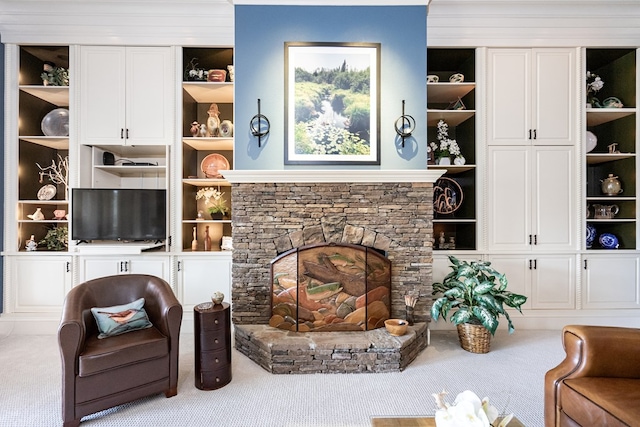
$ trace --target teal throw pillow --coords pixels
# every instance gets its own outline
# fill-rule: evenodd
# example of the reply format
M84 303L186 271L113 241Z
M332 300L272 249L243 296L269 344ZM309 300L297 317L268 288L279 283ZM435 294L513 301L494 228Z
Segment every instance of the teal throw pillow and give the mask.
M97 323L99 333L98 338L101 339L118 335L131 331L148 328L152 326L146 312L143 307L145 301L143 297L137 300L127 304L109 307L95 307L90 309Z

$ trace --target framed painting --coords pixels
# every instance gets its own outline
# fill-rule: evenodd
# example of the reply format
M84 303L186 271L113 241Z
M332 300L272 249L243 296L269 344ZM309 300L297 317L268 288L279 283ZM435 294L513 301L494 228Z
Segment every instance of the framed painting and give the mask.
M316 43L286 42L285 50L285 164L339 165L343 164L380 165L379 109L380 103L380 43Z

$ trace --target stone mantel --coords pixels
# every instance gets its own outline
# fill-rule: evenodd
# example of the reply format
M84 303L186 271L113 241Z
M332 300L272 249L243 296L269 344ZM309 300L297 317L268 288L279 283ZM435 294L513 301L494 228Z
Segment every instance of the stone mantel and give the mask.
M434 183L446 170L426 169L428 170L237 170L221 171L224 177L231 183L321 183L381 183L416 182Z

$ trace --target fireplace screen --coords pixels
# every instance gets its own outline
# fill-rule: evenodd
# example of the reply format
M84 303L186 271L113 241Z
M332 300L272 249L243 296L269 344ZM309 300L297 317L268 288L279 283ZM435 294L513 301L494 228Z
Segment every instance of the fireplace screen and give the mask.
M271 262L271 283L272 311L270 321L271 326L283 329L302 332L313 331L359 331L375 329L384 326L384 321L390 317L391 262L374 249L368 247L348 244L321 244L297 248L282 254Z

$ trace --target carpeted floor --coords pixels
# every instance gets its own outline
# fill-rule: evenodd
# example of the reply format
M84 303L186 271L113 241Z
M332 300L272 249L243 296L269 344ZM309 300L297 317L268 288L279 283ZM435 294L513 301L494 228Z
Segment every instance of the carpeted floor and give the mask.
M460 391L470 389L481 397L488 396L493 404L504 413L513 413L528 427L543 427L543 381L545 372L559 363L564 358L559 331L518 330L511 336L500 330L493 339L491 352L487 354L471 354L460 348L455 331L432 331L431 345L403 372L380 374L341 374L271 375L234 350L233 355L233 381L217 391L202 391L194 388L193 353L193 334L182 333L178 395L168 400L161 394L85 417L81 426L102 426L117 427L152 426L289 427L369 426L372 416L416 416L433 415L436 408L431 394L446 389L451 402ZM60 405L60 365L56 336L12 335L0 337L0 426L61 426Z

